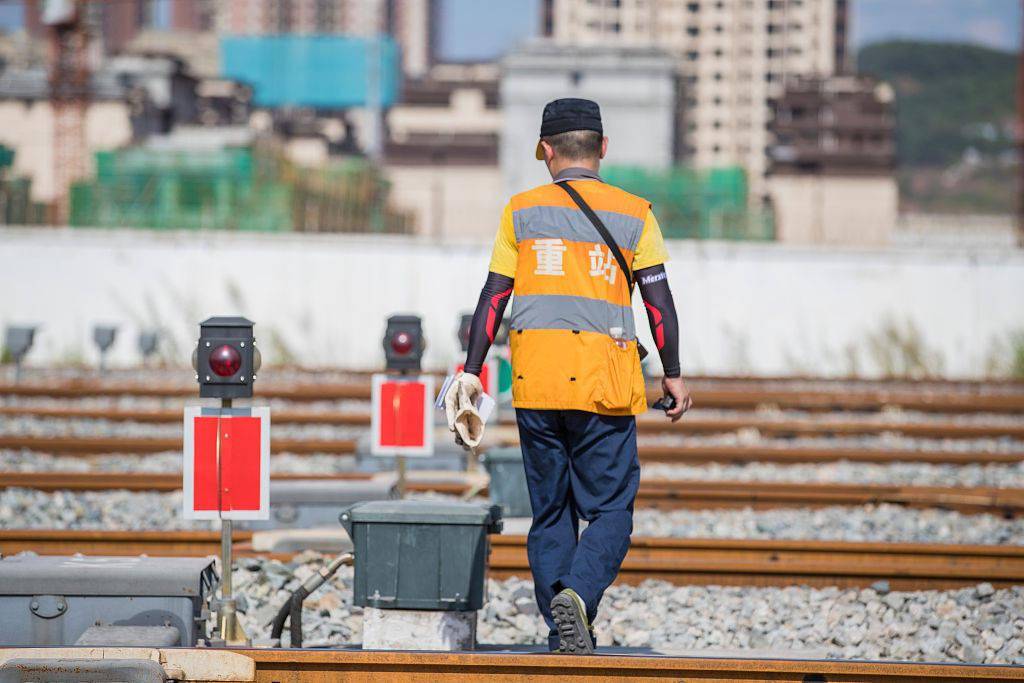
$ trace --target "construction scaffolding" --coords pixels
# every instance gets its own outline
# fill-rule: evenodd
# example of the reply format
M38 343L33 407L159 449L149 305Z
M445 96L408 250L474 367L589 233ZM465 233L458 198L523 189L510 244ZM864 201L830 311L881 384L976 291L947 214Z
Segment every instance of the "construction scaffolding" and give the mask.
M359 158L330 163L318 169L297 166L275 150L242 148L205 151L171 151L136 148L96 153L96 179L74 184L71 194L71 225L81 227L122 227L164 229L405 233L411 230L411 217L388 208L389 186L372 164Z
M666 238L772 241L775 237L773 214L769 207L751 207L748 203L748 184L745 171L739 167L702 170L677 168L661 171L634 167L611 166L602 168L602 177L608 182L649 200Z

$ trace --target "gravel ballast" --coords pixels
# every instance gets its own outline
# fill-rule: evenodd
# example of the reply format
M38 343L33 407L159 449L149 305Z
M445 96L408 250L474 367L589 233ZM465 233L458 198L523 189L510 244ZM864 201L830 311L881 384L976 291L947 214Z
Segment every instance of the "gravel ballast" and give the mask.
M93 472L116 473L180 473L182 464L182 452L169 452L149 454L140 456L120 455L101 455L84 457L55 455L26 451L0 450L0 470L24 472ZM270 456L271 473L318 475L351 472L356 468L356 457L352 455L332 455L326 454L296 455L283 454Z
M714 463L691 465L646 464L641 468L642 479L661 480L665 479L715 481L855 484L923 486L1024 488L1024 462L1005 465L999 464L977 464L955 465L901 462L884 464L841 461L799 464L781 464L754 462L734 465Z
M34 437L125 438L181 438L183 430L182 423L152 423L95 419L66 419L25 416L12 417L0 416L0 435ZM272 426L274 438L282 439L333 440L356 440L367 434L367 429L359 426L305 425L284 424Z
M889 592L884 585L863 589L789 587L779 588L678 586L651 579L638 586L616 585L607 591L595 624L599 646L653 647L662 650L768 650L784 658L788 651L818 651L831 658L948 662L1024 664L1024 588L994 589L989 583L950 591ZM241 619L248 634L255 638L269 638L269 622L293 589L327 559L308 552L289 564L249 557L235 565L234 586L243 597ZM547 630L537 610L531 581L515 578L488 581L488 600L478 614L478 639L483 644L534 644L546 642ZM352 569L344 566L330 583L313 593L303 605L304 646L312 647L360 642L362 630L361 608L352 606Z
M756 462L733 465L714 463L696 465L644 464L640 473L644 479L706 480L711 481L864 484L922 486L949 486L1013 488L1024 487L1024 463L953 465L899 462L884 464L837 461L794 465ZM67 472L176 472L181 470L181 455L179 451L146 455L101 455L85 457L61 456L31 451L0 450L0 470L28 472L62 471ZM351 471L355 466L355 456L322 454L297 456L284 454L271 456L271 472L313 475Z
M806 539L853 541L980 544L1024 544L1024 519L1002 519L993 515L966 515L951 511L931 509L910 509L892 505L839 506L816 509L736 510L636 510L634 518L634 534L638 536L689 538ZM36 528L158 530L210 528L210 522L196 522L181 519L181 492L160 493L116 491L86 492L55 491L51 493L11 487L0 492L0 528Z
M742 429L736 432L706 435L690 435L678 433L650 434L641 429L638 436L639 447L749 447L795 449L848 448L867 450L882 450L935 451L963 453L979 452L990 453L1024 453L1024 441L1008 437L944 439L910 437L888 432L876 435L801 437L792 439L763 436L755 429ZM60 418L25 415L15 416L0 415L0 436L112 438L179 438L183 430L181 423L154 423L85 418ZM369 427L356 425L296 424L278 424L273 427L274 437L281 439L357 439L367 434Z

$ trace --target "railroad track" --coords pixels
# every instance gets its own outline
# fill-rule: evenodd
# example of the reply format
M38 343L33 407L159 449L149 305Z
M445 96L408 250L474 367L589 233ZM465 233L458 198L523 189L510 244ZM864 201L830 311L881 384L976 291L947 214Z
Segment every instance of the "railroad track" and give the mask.
M78 455L85 456L116 453L125 454L147 454L170 451L181 451L183 446L181 437L49 437L10 435L0 435L0 449L26 450L66 455ZM291 439L271 438L271 453L290 453L301 455L318 453L341 454L356 453L357 441L349 439Z
M1006 391L960 390L943 391L876 388L831 390L827 389L758 389L747 386L709 387L694 382L692 387L695 403L704 408L751 409L766 405L812 411L834 410L875 411L891 405L924 412L963 413L991 412L1016 414L1024 411L1024 392ZM74 380L61 382L0 384L0 395L69 398L92 396L121 396L179 398L195 397L197 392L194 386L183 384L146 384L89 380ZM366 382L353 383L279 384L262 384L256 391L261 398L275 398L299 402L310 401L356 399L369 400L370 384ZM648 398L652 401L661 395L660 388L648 387Z
M1024 424L979 423L975 424L902 421L881 422L869 419L775 419L751 415L736 417L689 417L676 423L642 417L637 423L640 433L714 434L730 433L752 428L765 436L780 438L876 435L886 433L900 434L908 437L946 439L999 438L1004 437L1024 439ZM74 419L102 420L148 424L173 424L182 422L181 409L141 410L65 407L0 406L0 417L25 417L69 420ZM279 410L273 412L274 425L320 425L369 427L370 413Z
M639 455L642 462L673 464L771 462L778 463L797 463L844 461L868 463L917 462L961 465L966 464L1013 464L1024 460L1024 451L999 452L976 450L969 451L878 448L772 446L753 445L748 446L684 444L677 446L640 446ZM114 453L139 455L182 450L182 440L177 437L128 438L124 437L47 437L23 435L2 435L0 439L0 449L23 450L73 456L89 456ZM271 439L271 452L301 455L320 453L329 454L353 454L357 452L357 441L349 439L278 439ZM499 440L496 445L517 445L515 439Z
M1001 587L1024 584L1024 546L857 543L833 541L786 541L634 537L618 578L622 583L638 583L650 578L681 584L756 586L785 586L792 585L864 587L884 578L894 590L946 589L988 582ZM97 555L207 556L219 554L220 538L218 531L149 531L1 530L0 553L9 554L26 551L52 555L82 554ZM494 577L529 576L525 536L493 535L489 570ZM235 531L236 549L239 556L265 555L253 551L253 532ZM272 556L289 560L290 555L278 554Z
M970 514L983 513L1006 517L1017 517L1024 514L1024 490L986 487L929 487L849 484L661 480L645 479L641 483L637 501L638 507L664 509L686 509L817 507L841 505L894 504L918 508L943 508ZM180 473L0 472L0 487L18 487L49 491L65 490L80 491L125 490L166 492L180 490L182 482ZM486 495L487 489L477 487L467 478L429 476L419 479L413 471L406 487L411 491L462 495L468 492ZM274 475L275 480L366 480L372 476L364 472L325 475L295 474Z
M435 653L417 652L381 652L356 650L265 650L242 649L234 651L254 659L256 683L316 683L339 680L373 683L395 680L443 683L476 680L501 681L647 681L706 681L710 683L769 681L780 683L939 683L959 681L993 682L1024 680L1024 668L1007 666L820 660L717 658L698 657L597 655L585 657L514 652Z

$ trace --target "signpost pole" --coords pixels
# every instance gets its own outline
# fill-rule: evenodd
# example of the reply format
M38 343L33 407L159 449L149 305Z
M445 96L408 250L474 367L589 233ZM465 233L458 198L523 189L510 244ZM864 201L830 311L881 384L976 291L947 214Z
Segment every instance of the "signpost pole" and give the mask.
M399 453L396 457L397 479L397 486L399 498L404 499L406 495L407 486L406 465L406 457Z
M233 559L232 555L233 531L233 520L221 517L221 563L222 567L221 586L221 636L227 644L234 644L244 640L237 620L236 603L233 594L232 575ZM218 487L222 494L223 490L219 480L221 464L219 453L222 434L220 428L220 422L218 419L218 432L217 436L218 450ZM232 398L221 398L221 411L232 408ZM222 513L224 506L219 506Z
M399 499L404 499L406 495L407 482L406 467L406 462L404 454L396 453L396 462L397 486ZM401 397L401 392L396 392L392 405L396 425L399 424ZM399 375L403 377L407 374L405 371L400 371ZM400 428L396 426L396 429Z

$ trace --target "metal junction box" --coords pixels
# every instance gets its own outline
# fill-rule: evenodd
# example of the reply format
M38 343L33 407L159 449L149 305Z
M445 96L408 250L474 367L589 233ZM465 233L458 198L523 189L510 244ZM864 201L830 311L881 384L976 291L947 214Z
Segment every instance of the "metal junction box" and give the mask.
M355 557L354 604L382 609L470 611L482 608L489 546L487 534L501 532L501 508L468 503L398 500L360 503L341 513L340 520L353 541Z
M204 603L219 581L211 558L180 558L57 556L18 555L0 559L0 646L72 646L92 626L89 645L98 645L96 632L104 627L143 627L141 633L160 631L162 640L176 628L178 636L173 645L194 646L198 639L206 637L203 613ZM109 645L121 645L126 629L110 629L107 633L121 633Z
M521 450L517 447L491 449L485 452L481 458L490 478L488 489L490 502L501 507L505 517L532 517L532 510Z

